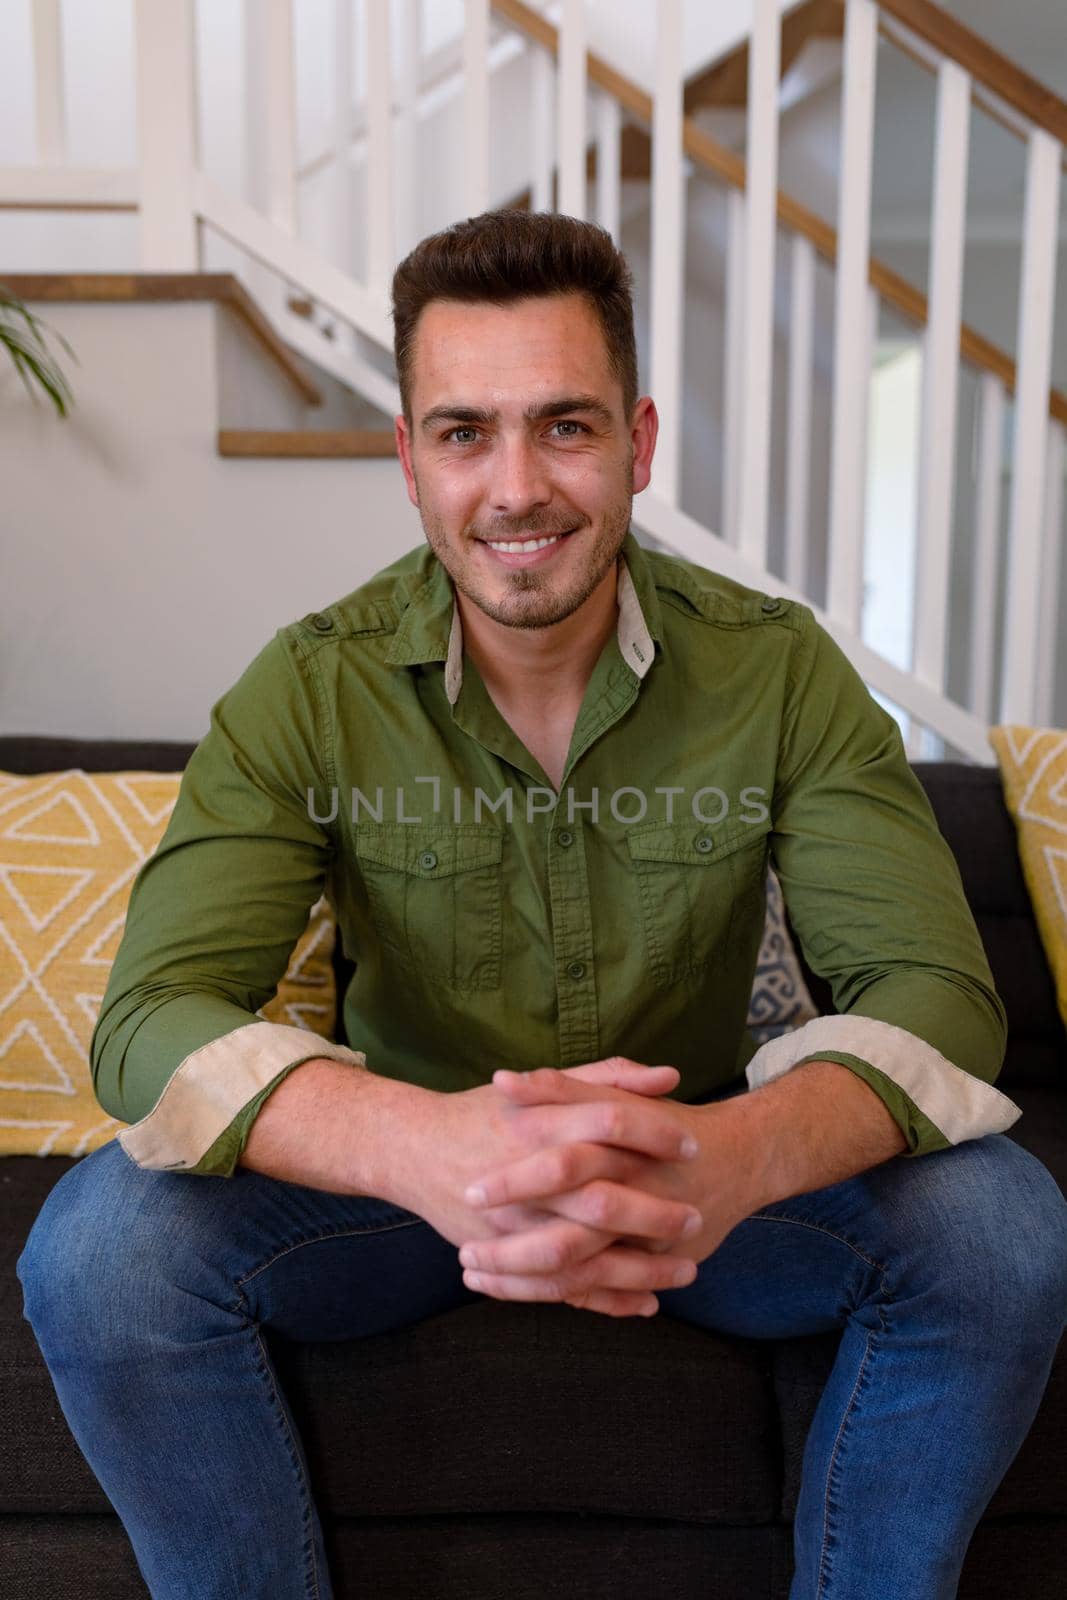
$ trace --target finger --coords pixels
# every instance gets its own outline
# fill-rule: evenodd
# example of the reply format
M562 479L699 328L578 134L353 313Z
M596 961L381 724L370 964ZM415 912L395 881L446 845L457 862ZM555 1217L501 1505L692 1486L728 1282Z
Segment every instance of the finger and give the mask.
M564 1302L582 1310L589 1310L616 1317L633 1316L652 1317L659 1311L659 1300L654 1296L624 1291L602 1290L589 1290L573 1298L569 1298Z
M693 1282L698 1270L694 1261L627 1250L619 1246L612 1246L564 1273L485 1273L464 1269L464 1283L468 1288L500 1298L540 1301L571 1300L587 1290L618 1289L646 1292L650 1290L684 1287Z
M472 1270L534 1274L557 1273L576 1266L603 1250L612 1243L613 1235L555 1215L551 1220L524 1231L500 1235L493 1239L479 1239L464 1242L458 1251L461 1265Z
M652 1317L659 1311L659 1302L655 1298L610 1291L591 1292L586 1299L569 1300L565 1302L581 1310L589 1310L617 1317L631 1316Z
M645 1065L619 1057L575 1068L560 1069L565 1075L582 1082L618 1088L648 1096L668 1094L678 1087L682 1077L679 1070L670 1064Z
M680 1082L680 1073L677 1068L667 1065L648 1066L622 1057L611 1057L600 1061L562 1069L546 1069L561 1071L564 1076L583 1082L623 1088L640 1093L653 1095L668 1092Z
M559 1196L599 1178L622 1180L633 1170L634 1158L607 1146L588 1142L552 1145L494 1169L472 1181L464 1193L464 1200L473 1207L488 1207L547 1196Z
M659 1311L659 1301L654 1295L628 1291L604 1289L589 1289L576 1292L573 1297L566 1297L563 1302L577 1309L592 1311L615 1317L634 1316L651 1317ZM506 1299L511 1297L502 1294L487 1297Z
M555 1069L546 1068L508 1077L509 1097L524 1104L528 1112L527 1131L540 1136L540 1143L594 1142L637 1151L665 1160L685 1160L697 1156L697 1142L666 1108L659 1110L636 1096L585 1099L580 1088ZM502 1078L500 1072L494 1075L494 1085Z
M465 1268L492 1273L541 1274L565 1271L601 1252L614 1241L625 1238L628 1251L646 1258L651 1254L660 1259L669 1256L674 1264L691 1258L685 1255L684 1244L677 1233L662 1240L662 1247L650 1252L647 1240L655 1237L630 1229L625 1230L584 1223L580 1218L571 1220L569 1211L557 1221L543 1223L531 1229L500 1235L494 1238L465 1241L460 1249L459 1260Z
M634 1235L643 1240L664 1240L671 1243L693 1237L704 1223L700 1210L682 1201L661 1197L601 1177L576 1185L559 1175L554 1151L541 1152L500 1171L479 1184L486 1189L489 1205L542 1198L550 1210L563 1217L615 1235ZM471 1246L480 1258L471 1264L504 1270L522 1270L520 1233L505 1241L481 1240Z

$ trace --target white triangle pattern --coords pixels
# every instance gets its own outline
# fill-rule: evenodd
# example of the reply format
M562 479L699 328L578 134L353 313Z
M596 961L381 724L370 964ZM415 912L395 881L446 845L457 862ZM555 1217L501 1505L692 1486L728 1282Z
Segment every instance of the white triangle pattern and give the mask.
M0 834L0 838L37 842L96 846L100 845L100 836L92 819L85 807L76 795L66 790L51 797L36 809L22 815L17 822ZM28 829L27 825L53 812L58 812L65 808L74 812L82 827L81 836L67 832L51 833Z
M0 1047L0 1153L84 1155L113 1137L126 1124L105 1114L92 1090L88 1048L102 1004L108 972L125 924L129 894L134 878L160 841L179 792L180 774L147 773L89 774L73 769L29 778L0 772ZM331 909L324 895L315 907L277 995L262 1009L268 1018L329 1036L335 1015L330 958L334 928Z

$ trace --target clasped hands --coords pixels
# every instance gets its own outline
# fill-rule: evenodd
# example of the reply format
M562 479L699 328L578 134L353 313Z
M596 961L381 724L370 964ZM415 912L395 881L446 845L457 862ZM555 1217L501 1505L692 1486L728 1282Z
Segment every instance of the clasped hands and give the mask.
M747 1159L738 1160L737 1118L722 1117L723 1106L692 1106L656 1098L676 1087L680 1076L673 1066L650 1067L619 1057L574 1068L494 1073L492 1089L512 1107L511 1129L534 1146L531 1153L482 1173L463 1193L466 1204L481 1211L496 1236L465 1239L459 1252L466 1286L490 1297L515 1300L552 1300L614 1316L656 1314L659 1304L652 1290L685 1286L695 1279L699 1265L760 1202L746 1192ZM545 1114L547 1107L570 1107L566 1139L559 1114Z

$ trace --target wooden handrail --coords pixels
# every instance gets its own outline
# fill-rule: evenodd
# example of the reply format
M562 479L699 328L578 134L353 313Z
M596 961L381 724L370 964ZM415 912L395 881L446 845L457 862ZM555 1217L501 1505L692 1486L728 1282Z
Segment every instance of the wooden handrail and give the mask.
M696 165L742 191L746 188L746 160L707 134L689 117L682 117L682 150ZM653 117L653 97L590 51L587 55L587 81L615 98L632 117L651 128ZM781 225L808 238L818 253L831 265L836 265L838 246L837 230L779 188L776 214ZM929 320L928 298L896 272L872 257L869 266L869 281L879 294L905 317L924 327ZM997 376L1011 395L1016 386L1016 365L1009 355L964 323L960 328L960 356L969 364ZM554 54L558 54L558 29L522 0L492 0L492 9L539 46ZM1067 395L1056 389L1050 389L1049 410L1053 417L1067 425ZM925 9L936 10L923 0L892 0L892 5L922 4Z
M930 0L878 0L879 7L944 56L952 58L975 79L1031 122L1042 127L1062 143L1067 144L1067 103L1048 87L1030 75L987 41ZM836 0L843 7L846 0Z

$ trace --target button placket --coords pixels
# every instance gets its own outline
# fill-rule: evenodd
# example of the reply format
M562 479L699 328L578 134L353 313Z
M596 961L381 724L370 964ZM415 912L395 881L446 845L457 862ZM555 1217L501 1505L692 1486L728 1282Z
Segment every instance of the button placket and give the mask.
M580 826L558 830L552 841L562 847L548 850L548 881L553 952L557 976L559 1061L564 1067L596 1059L599 1053L599 1019L593 958L592 919L583 830ZM563 845L562 833L570 835L570 845Z

